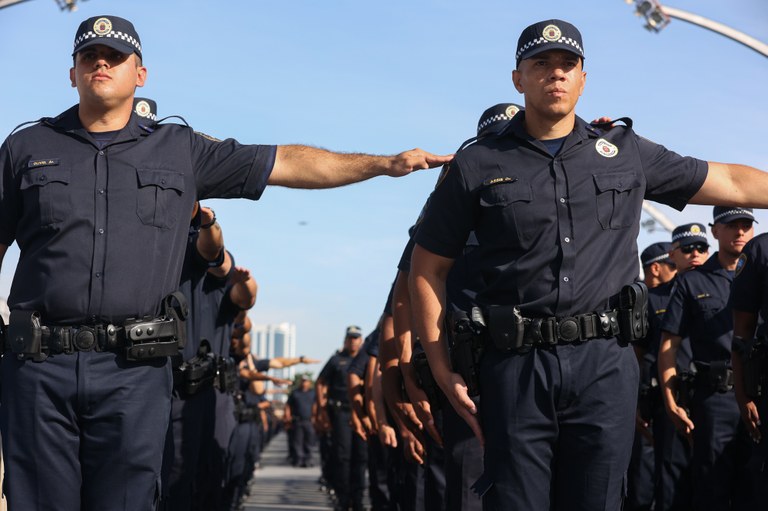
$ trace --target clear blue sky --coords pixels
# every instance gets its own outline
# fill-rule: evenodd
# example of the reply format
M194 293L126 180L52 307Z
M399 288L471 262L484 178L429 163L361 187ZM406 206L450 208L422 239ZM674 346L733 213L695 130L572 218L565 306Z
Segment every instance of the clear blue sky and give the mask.
M157 100L161 116L180 114L196 129L220 138L233 137L245 143L309 144L340 151L388 154L418 146L436 153L449 153L473 133L482 110L498 102L523 102L510 82L517 36L530 23L549 18L567 19L582 30L586 54L587 86L576 113L588 120L601 115L633 117L637 132L680 153L715 161L740 162L768 170L766 142L768 59L732 41L698 27L674 20L661 34L647 33L623 0L552 0L545 2L482 1L276 1L88 0L74 13L60 13L53 0L35 0L0 10L0 133L6 134L21 122L59 113L78 101L67 79L74 31L84 18L109 13L133 20L142 40L149 81L137 94ZM345 326L354 323L370 331L382 310L408 230L435 181L436 170L399 179L381 178L335 190L303 191L269 188L260 201L211 201L225 232L226 243L239 263L252 269L261 287L251 318L256 323L295 322L300 353L325 360L341 343ZM721 22L768 42L768 3L763 0L670 0L668 4ZM663 209L675 223L711 220L711 208L688 207L683 213ZM6 296L19 251L10 249L0 275L0 296ZM667 232L642 233L639 247L670 237ZM760 211L758 231L768 229L768 215Z

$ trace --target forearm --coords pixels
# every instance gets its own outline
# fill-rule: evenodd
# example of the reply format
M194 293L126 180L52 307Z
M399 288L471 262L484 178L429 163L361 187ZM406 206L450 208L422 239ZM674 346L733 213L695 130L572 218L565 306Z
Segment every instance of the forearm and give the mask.
M737 399L741 404L747 400L744 377L744 362L748 354L741 351L747 347L742 343L752 340L754 336L758 318L756 313L733 310L734 324L733 334L734 338L732 345L731 357L734 385L734 391ZM737 347L737 342L743 344Z
M269 367L272 369L280 369L290 367L298 364L303 362L303 357L276 357L271 359L270 358Z
M677 352L682 338L667 332L663 332L657 362L662 395L665 406L670 409L677 405L674 396L674 387L677 375L676 362Z
M352 411L361 419L366 415L364 406L363 381L357 374L349 373L348 376L348 395L351 405Z
M430 367L437 382L441 384L447 380L451 367L443 329L445 310L445 284L448 272L452 266L452 261L429 253L418 245L414 250L409 285L411 293L412 315L414 323L414 330L419 332L420 340L428 358Z
M391 165L391 157L351 153L347 154L337 153L318 148L300 145L282 145L277 148L275 167L269 179L269 184L296 188L304 188L315 189L336 187L369 179L389 172Z
M323 380L318 379L315 386L316 392L316 402L319 408L325 408L327 404L327 386Z
M230 298L233 304L242 309L246 310L252 308L255 304L258 288L256 281L251 276L247 280L234 284L230 291Z

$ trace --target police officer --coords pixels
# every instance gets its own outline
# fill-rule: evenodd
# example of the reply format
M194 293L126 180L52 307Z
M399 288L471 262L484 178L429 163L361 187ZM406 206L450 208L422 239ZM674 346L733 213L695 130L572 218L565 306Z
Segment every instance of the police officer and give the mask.
M293 429L293 449L297 457L291 461L294 466L307 467L312 467L311 450L314 445L314 431L311 424L312 410L316 400L312 381L305 375L301 377L300 386L292 391L286 403L286 414L285 418L286 428Z
M761 421L761 417L768 417L768 343L768 324L766 320L768 316L768 234L764 233L754 237L743 249L732 287L731 300L734 316L732 355L735 397L739 406L742 421L754 443L750 460L747 464L754 501L750 503L750 509L765 509L768 504L768 471L764 470L768 462L768 442L766 438L766 425Z
M365 468L367 461L367 448L365 442L353 432L350 423L351 418L350 405L347 388L347 368L362 347L362 330L357 326L353 325L346 328L343 349L331 357L320 372L316 382L316 390L317 406L320 414L326 414L331 424L332 448L332 484L337 496L337 508L346 511L350 508L354 510L362 510L362 500L365 483Z
M668 414L676 428L692 440L693 508L719 510L743 508L744 501L742 468L749 450L745 431L739 419L739 409L733 394L731 368L732 313L728 304L734 272L744 245L752 238L754 217L751 209L732 207L714 207L712 233L718 241L719 250L697 269L686 273L677 280L662 323L662 339L658 361L663 400ZM681 337L689 334L696 375L693 381L692 397L688 399L679 388L676 398L674 384L678 385L676 361L677 350ZM690 235L698 235L700 230L691 228Z
M655 356L649 353L650 349L646 344L658 343L658 335L654 334L653 324L658 315L663 314L663 308L655 308L650 294L657 288L668 288L677 270L669 255L672 245L668 242L657 242L649 246L641 253L640 258L645 283L649 290L649 305L648 309L649 329L644 343L639 342L634 345L640 369L640 388L638 398L638 410L635 435L628 473L628 481L626 509L633 511L651 510L654 499L654 467L655 463L653 437L650 427L651 425L654 394L658 389L657 381L654 376ZM654 296L663 296L657 292Z
M160 304L178 285L189 214L196 199L211 197L259 197L267 184L309 188L333 187L384 174L397 176L449 160L416 149L391 157L338 154L302 146L244 146L233 140L217 141L179 125L155 126L132 114L135 88L146 83L142 43L133 25L125 19L107 15L86 19L76 31L70 80L80 96L80 104L8 137L0 150L0 258L15 240L22 251L8 301L18 323L12 326L14 355L2 357L2 433L6 455L6 494L12 507L26 509L40 507L142 510L155 507L164 434L168 423L171 386L167 352L182 328L170 318L183 316L183 309L169 300L164 314ZM152 318L152 333L126 323L129 318ZM87 411L75 404L88 402Z
M575 115L575 105L585 86L582 36L574 26L561 20L548 20L526 27L518 41L513 83L525 97L525 111L517 114L499 136L486 138L458 152L442 182L437 186L416 237L411 270L412 299L418 331L437 381L453 406L485 441L484 476L477 486L488 509L620 509L634 428L638 375L637 358L625 344L643 333L642 320L615 328L612 318L640 316L644 303L642 285L633 283L637 274L636 240L642 201L645 197L681 209L688 202L731 202L764 204L767 176L757 171L680 156L635 135L629 126L603 130L589 126ZM450 370L443 330L445 277L473 229L478 237L475 259L485 280L475 299L484 307L488 342L480 373L482 431L463 379Z

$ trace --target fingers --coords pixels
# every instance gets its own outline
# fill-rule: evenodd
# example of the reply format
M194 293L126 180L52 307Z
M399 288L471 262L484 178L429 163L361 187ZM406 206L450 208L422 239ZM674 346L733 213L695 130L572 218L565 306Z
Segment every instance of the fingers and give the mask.
M461 411L457 410L459 414L465 421L469 426L472 431L477 438L483 448L484 446L484 437L480 423L477 417L465 409Z

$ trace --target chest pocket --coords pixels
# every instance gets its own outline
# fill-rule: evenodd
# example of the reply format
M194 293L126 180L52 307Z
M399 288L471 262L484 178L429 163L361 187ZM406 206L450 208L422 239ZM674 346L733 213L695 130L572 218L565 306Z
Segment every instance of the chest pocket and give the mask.
M71 169L56 165L28 169L22 176L20 187L24 200L25 213L38 217L40 226L46 226L62 222L71 211L73 202L71 197L72 191L70 187Z
M714 296L709 293L701 293L695 297L693 314L696 321L698 321L706 328L711 328L712 325L703 325L703 323L711 321L717 317L722 312L728 314L726 301L717 296Z
M596 191L596 206L598 219L603 229L621 229L629 227L639 220L636 209L632 207L631 194L640 187L640 182L632 170L623 172L613 172L593 175Z
M506 178L502 181L486 183L481 190L479 203L485 220L483 224L492 226L494 230L500 229L499 234L517 245L529 238L530 233L536 230L535 222L531 216L530 206L533 200L533 192L530 184L515 178Z
M175 171L160 169L137 169L138 188L137 197L137 214L142 223L164 229L168 229L174 226L181 212L179 210L183 203L182 196L185 190L183 174Z

